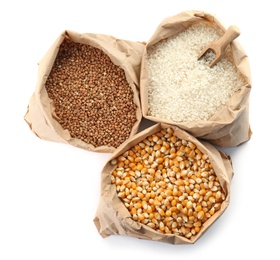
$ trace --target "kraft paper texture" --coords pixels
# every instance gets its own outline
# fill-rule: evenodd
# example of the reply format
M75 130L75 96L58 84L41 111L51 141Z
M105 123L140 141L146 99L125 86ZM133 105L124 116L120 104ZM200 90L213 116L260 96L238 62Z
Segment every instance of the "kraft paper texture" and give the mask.
M214 146L208 143L200 141L180 128L162 123L157 124L148 128L132 137L115 150L115 151L104 167L101 174L101 192L99 205L94 220L94 222L98 231L103 238L105 238L111 235L118 235L129 236L141 239L152 240L173 244L194 244L204 233L223 213L229 205L230 197L230 183L234 173L230 157L221 151L217 150ZM174 130L174 135L178 137L192 142L204 153L208 154L210 160L226 196L225 200L222 204L221 209L215 213L212 217L205 222L197 236L188 239L184 237L170 234L162 234L154 230L143 224L137 222L132 219L129 212L117 195L115 184L111 184L111 174L116 166L111 165L110 161L123 153L141 141L146 137L151 135L167 127L172 127Z
M111 59L113 63L120 66L124 69L127 80L134 93L134 102L137 106L136 116L137 120L131 131L131 136L137 133L142 118L142 114L140 106L139 87L139 79L141 58L144 46L142 43L134 42L118 39L112 36L100 34L94 34L90 33L82 34L67 30L60 35L47 52L39 64L38 73L38 81L34 92L30 99L26 113L24 118L32 131L40 138L45 140L71 144L71 145L88 150L96 152L113 152L116 148L105 146L95 147L80 140L71 137L68 130L63 129L56 119L53 103L49 98L45 88L45 83L51 70L62 42L66 38L78 43L87 44L100 49L106 53Z
M249 97L251 89L251 77L248 57L237 40L235 40L231 43L231 47L235 64L237 68L246 79L247 84L234 94L227 104L207 121L187 122L176 122L148 115L148 88L149 74L147 68L146 61L147 49L161 40L167 38L185 30L193 24L207 21L216 25L225 31L226 29L216 16L200 11L185 11L174 16L164 19L159 25L146 45L143 53L140 80L140 97L142 108L143 117L153 121L176 125L195 136L222 147L231 146L237 146L249 140L250 140L252 133L249 122Z

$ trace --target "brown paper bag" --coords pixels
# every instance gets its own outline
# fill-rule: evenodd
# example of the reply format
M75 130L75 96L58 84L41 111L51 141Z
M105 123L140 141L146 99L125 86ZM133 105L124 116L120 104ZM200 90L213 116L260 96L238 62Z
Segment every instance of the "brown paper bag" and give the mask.
M225 28L216 16L200 11L186 11L174 16L169 17L162 21L151 38L147 43L146 47L143 53L140 80L140 93L143 117L156 122L162 122L179 126L181 128L186 130L194 136L208 141L214 144L222 147L229 146L237 146L249 140L252 134L249 123L249 96L251 89L251 77L248 59L246 54L236 39L231 44L231 48L234 62L237 68L244 77L247 83L231 97L231 98L222 108L206 121L201 120L199 121L175 122L171 120L163 119L158 117L152 116L148 114L148 92L149 72L148 72L146 59L147 55L147 49L159 42L185 30L190 26L196 23L200 23L206 21L216 25L219 28L225 31Z
M128 82L134 93L134 102L137 106L136 116L137 120L131 130L130 137L137 133L142 117L139 96L139 79L141 55L144 47L142 43L133 42L119 39L112 36L99 34L93 34L89 33L83 34L67 30L61 34L47 52L39 64L38 73L38 81L34 92L29 102L27 112L24 118L32 131L40 138L47 140L70 144L77 147L96 152L112 152L116 149L113 147L105 146L95 147L79 139L71 137L68 130L63 129L56 119L53 103L49 98L45 87L45 83L52 68L61 44L65 38L70 39L74 42L90 45L99 49L106 53L114 64L123 68Z
M120 235L129 236L141 239L154 240L172 244L191 244L197 241L202 235L223 213L229 205L230 195L230 183L233 176L233 170L230 157L218 150L210 144L205 142L201 142L197 139L178 127L169 125L163 123L159 123L144 130L131 138L124 143L117 149L115 151L110 159L104 167L101 176L101 195L99 204L94 221L100 235L105 238L111 235ZM207 154L209 158L218 179L225 194L225 199L222 203L220 209L203 224L199 233L190 239L182 236L171 234L163 234L151 228L146 225L133 220L130 213L118 196L116 189L116 184L111 184L111 174L117 166L112 165L110 161L121 155L129 149L143 140L143 139L168 127L171 127L174 131L174 135L180 138L191 142L205 154Z

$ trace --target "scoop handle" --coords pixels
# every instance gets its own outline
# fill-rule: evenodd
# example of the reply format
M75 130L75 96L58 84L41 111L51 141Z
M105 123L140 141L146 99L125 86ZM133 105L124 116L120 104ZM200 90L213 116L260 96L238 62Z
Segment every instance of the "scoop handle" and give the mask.
M240 35L240 31L238 27L234 25L231 25L226 31L224 35L218 40L218 44L220 45L221 50L225 50L226 46L230 43Z

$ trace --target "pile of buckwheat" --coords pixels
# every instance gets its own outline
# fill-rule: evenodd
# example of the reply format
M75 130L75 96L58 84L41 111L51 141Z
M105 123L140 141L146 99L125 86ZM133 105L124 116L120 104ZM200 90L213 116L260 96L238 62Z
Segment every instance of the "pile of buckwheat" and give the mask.
M134 101L134 94L126 78L124 70L112 62L109 56L99 49L89 45L64 40L61 45L52 69L48 77L45 85L49 98L53 100L53 104L55 108L56 118L63 128L68 130L72 138L76 138L81 140L96 147L101 146L107 146L116 148L130 136L131 130L136 121L136 111L137 107Z

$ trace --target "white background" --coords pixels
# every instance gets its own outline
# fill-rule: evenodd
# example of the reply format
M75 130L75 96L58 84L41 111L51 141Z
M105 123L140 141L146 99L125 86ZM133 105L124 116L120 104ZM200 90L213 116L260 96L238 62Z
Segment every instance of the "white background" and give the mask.
M279 131L276 125L279 118L279 63L280 59L279 46L279 21L276 0L256 1L195 0L127 1L122 0L36 1L11 1L1 1L0 8L0 76L1 149L0 162L0 259L37 259L77 259L81 260L94 259L171 259L242 259L246 257L252 259L279 259L279 196L280 184ZM114 236L104 239L99 235L93 221L98 204L100 191L100 172L110 155L90 152L68 145L41 140L33 134L23 119L30 97L34 91L37 80L37 64L61 32L66 29L84 33L90 32L108 34L123 39L135 41L148 41L158 25L164 18L192 9L205 11L216 15L227 26L234 24L238 26L241 32L239 40L249 57L253 81L250 99L250 121L253 132L251 140L240 147L223 149L232 157L235 174L231 186L231 201L227 210L213 226L193 245L173 245L127 237Z

